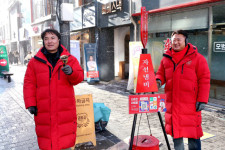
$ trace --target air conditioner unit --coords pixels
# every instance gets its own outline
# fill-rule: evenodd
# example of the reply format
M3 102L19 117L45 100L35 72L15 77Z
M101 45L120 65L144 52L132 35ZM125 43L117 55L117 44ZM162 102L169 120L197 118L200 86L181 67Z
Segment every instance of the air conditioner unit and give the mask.
M69 3L62 3L60 7L61 7L61 21L73 21L73 4Z

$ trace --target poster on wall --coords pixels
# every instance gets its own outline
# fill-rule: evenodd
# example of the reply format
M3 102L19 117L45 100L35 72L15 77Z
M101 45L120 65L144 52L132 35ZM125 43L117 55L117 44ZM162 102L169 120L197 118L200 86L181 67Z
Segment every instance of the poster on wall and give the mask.
M99 73L97 64L96 53L96 43L85 43L84 46L85 58L86 62L87 78L87 82L98 82L99 80Z
M129 58L129 78L128 83L127 90L132 90L136 91L137 78L138 72L139 63L140 55L142 52L143 46L141 42L140 41L138 42L129 42L129 55L130 53Z
M79 40L70 40L70 51L71 55L72 55L77 58L77 59L80 65L80 44Z

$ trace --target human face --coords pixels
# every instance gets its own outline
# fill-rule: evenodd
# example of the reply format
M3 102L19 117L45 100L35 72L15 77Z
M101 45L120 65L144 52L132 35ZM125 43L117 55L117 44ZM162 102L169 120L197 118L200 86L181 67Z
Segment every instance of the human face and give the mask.
M55 33L47 32L45 36L44 37L44 44L46 48L49 53L56 53L58 49L59 44L59 40L57 36L58 35L53 34Z
M185 47L185 36L181 34L175 34L174 36L173 34L172 41L172 49L175 51L182 51Z
M93 56L90 56L89 60L90 58L90 61L93 61Z

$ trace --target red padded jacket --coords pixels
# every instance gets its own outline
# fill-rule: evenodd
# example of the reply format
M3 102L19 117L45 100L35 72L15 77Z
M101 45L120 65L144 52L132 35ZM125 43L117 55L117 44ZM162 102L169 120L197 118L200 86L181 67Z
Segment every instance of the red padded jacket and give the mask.
M69 55L67 64L71 67L73 71L71 75L66 75L61 69L64 63L59 59L56 65L53 69L51 64L47 60L46 56L42 53L40 49L36 56L30 60L25 74L24 81L24 89L23 91L24 95L25 107L27 108L31 106L37 106L38 111L37 116L34 117L39 148L42 150L59 150L68 148L74 146L76 140L76 136L77 120L76 114L75 95L73 86L83 81L84 76L83 71L78 62L76 58L72 56L62 45L63 51L60 55Z
M197 139L204 135L203 134L201 123L202 119L201 115L201 111L196 112L196 102L202 102L206 103L208 102L210 86L210 73L206 59L202 55L198 53L196 47L189 43L188 48L186 54L181 61L176 65L173 59L171 49L166 51L156 74L156 78L161 80L162 84L166 83L165 87L166 99L166 105L165 122L166 122L165 126L166 132L175 138L185 137L188 138L193 138Z

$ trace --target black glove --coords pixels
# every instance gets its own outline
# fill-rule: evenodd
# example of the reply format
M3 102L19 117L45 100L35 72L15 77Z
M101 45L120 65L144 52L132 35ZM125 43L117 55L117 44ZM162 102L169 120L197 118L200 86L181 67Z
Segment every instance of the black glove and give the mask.
M28 110L30 113L35 115L36 117L37 115L37 113L38 111L36 106L32 106L28 108Z
M161 80L160 79L156 79L158 89L159 88L161 87Z
M196 111L199 111L204 110L206 104L202 102L197 102L196 105Z
M68 65L65 66L61 68L63 69L61 69L64 73L68 75L72 74L73 71L72 68Z

